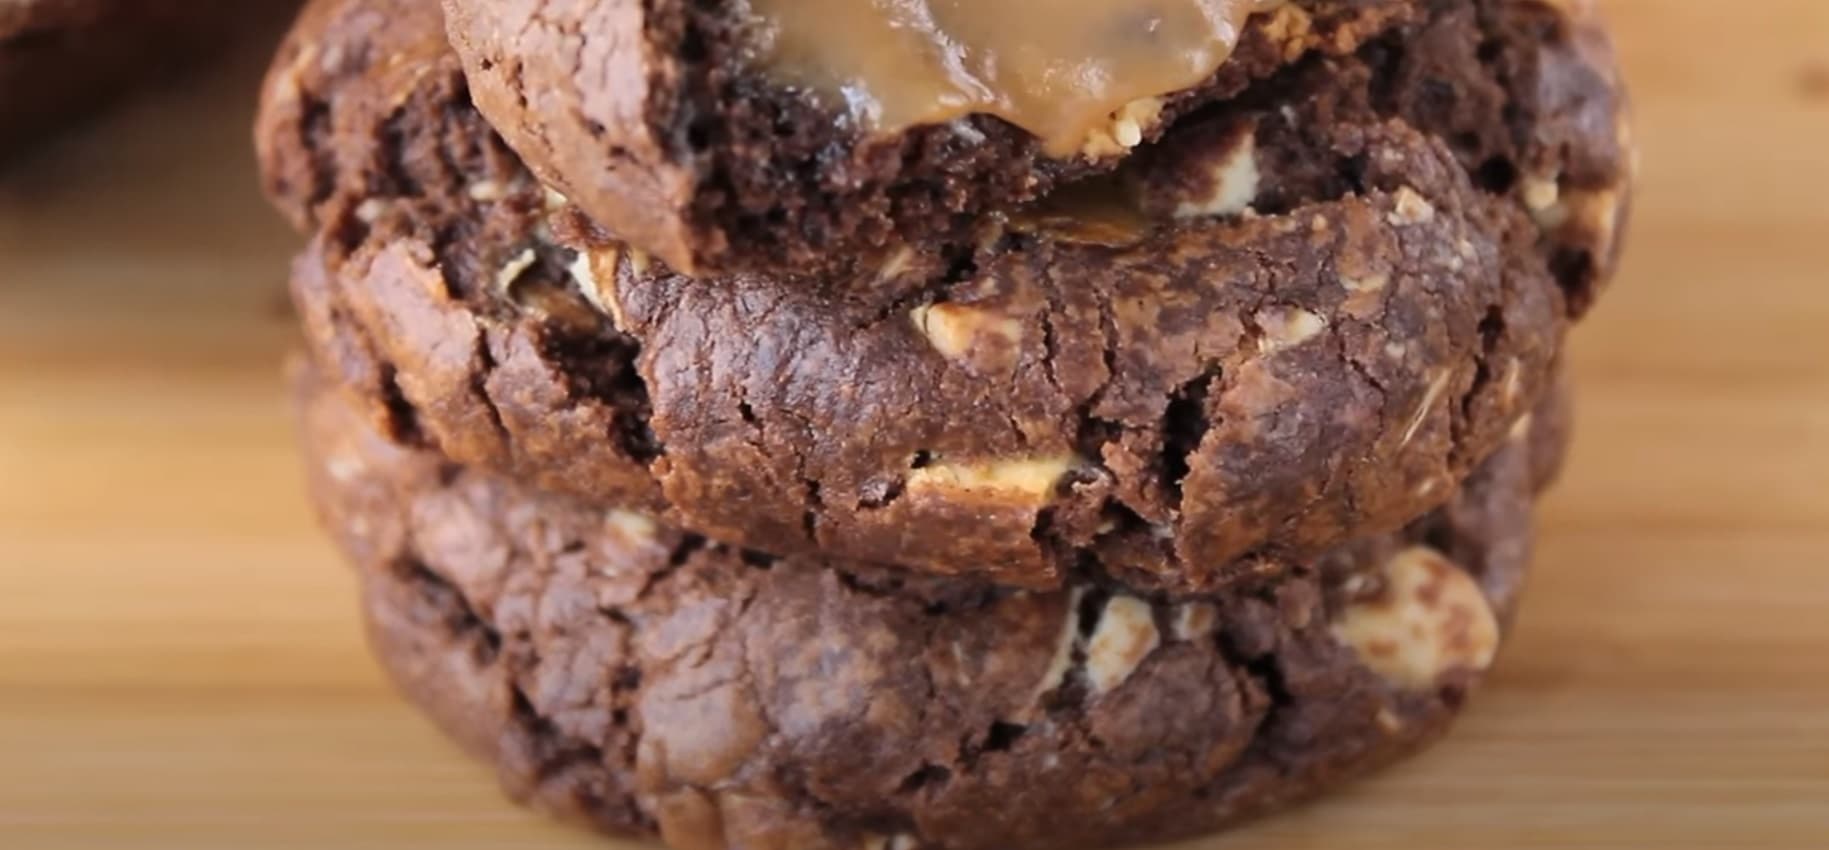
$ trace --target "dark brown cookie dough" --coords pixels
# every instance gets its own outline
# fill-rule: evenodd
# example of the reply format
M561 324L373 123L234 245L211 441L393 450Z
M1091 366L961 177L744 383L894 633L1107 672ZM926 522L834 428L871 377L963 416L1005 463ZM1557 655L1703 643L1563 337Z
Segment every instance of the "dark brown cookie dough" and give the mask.
M390 429L424 438L458 460L513 472L547 488L645 508L676 525L778 554L817 552L1046 588L1088 557L1139 585L1209 588L1359 535L1391 530L1438 505L1543 392L1568 313L1539 230L1516 199L1468 176L1461 153L1402 119L1424 98L1399 41L1300 66L1239 103L1215 109L1134 157L1117 191L1160 220L1153 228L1065 234L1040 213L1017 218L961 252L902 250L869 271L870 283L746 276L695 281L605 239L579 215L557 211L468 105L460 72L437 34L436 11L383 0L326 0L314 6L275 66L259 131L272 192L283 210L324 233L298 266L294 286L318 357ZM1459 7L1435 25L1482 33L1472 9Z
M1203 103L1230 96L1312 52L1345 52L1414 14L1414 0L1305 0L1253 17L1228 60L1210 77L1179 91L1149 92L1093 129L1072 155L1051 155L1035 136L1001 119L980 115L936 125L871 133L847 118L845 106L779 82L759 67L746 3L674 1L557 4L523 0L449 0L450 33L465 61L479 106L538 173L623 238L688 273L812 269L906 243L927 244L970 235L981 215L1037 197L1061 180L1101 170Z
M1245 67L1255 39L1294 40L1327 54L1357 51L1346 65L1377 70L1368 96L1377 110L1447 144L1478 186L1526 208L1542 229L1540 246L1579 315L1611 277L1625 227L1635 161L1624 93L1608 35L1590 0L1372 0L1318 16L1299 3L1277 14L1309 23L1285 22L1270 36L1255 27L1229 68ZM442 35L439 11L415 0L315 0L275 65L257 138L273 199L301 227L378 196L431 194L469 188L482 158L499 167L508 150L469 105L471 93ZM1227 110L1233 104L1265 109L1296 94L1284 79L1319 61L1311 57L1267 77L1222 86L1235 92L1193 115ZM833 251L830 256L875 267L885 261L882 252ZM952 230L977 236L982 217L960 215ZM939 252L946 239L891 242ZM1074 174L1062 174L1029 189L1032 196ZM1319 26L1322 17L1359 23ZM766 181L781 170L769 169L755 178ZM852 275L865 285L875 281L867 275ZM989 151L978 155L995 166Z
M1262 100L1268 79L1289 68L1370 48L1394 63L1403 109L1453 126L1465 154L1497 184L1525 179L1554 229L1611 230L1626 162L1611 140L1623 106L1606 41L1587 3L1492 0L1294 0L1252 18L1229 60L1211 77L1182 91L1143 99L1111 116L1130 132L1094 133L1082 156L1052 157L1032 135L1000 119L982 116L888 134L867 133L843 120L842 109L772 81L756 64L740 3L628 2L553 4L525 0L446 0L453 40L464 57L479 105L541 176L630 243L689 273L819 268L881 254L904 244L929 245L970 235L982 215L1043 195L1062 181L1103 169L1210 103ZM1582 247L1562 258L1572 276L1584 276Z
M1609 32L1593 0L1427 0L1434 12L1408 43L1395 47L1381 57L1393 75L1384 96L1398 98L1406 119L1450 143L1479 185L1523 204L1542 230L1541 246L1567 295L1574 315L1584 315L1613 276L1623 247L1637 162L1626 92Z
M495 764L513 797L613 833L658 834L680 850L733 847L808 850L1079 848L1162 840L1204 832L1330 788L1418 748L1441 733L1493 658L1527 564L1531 487L1527 439L1513 440L1444 510L1404 531L1347 545L1290 573L1214 595L1170 599L1128 591L1091 578L1042 594L825 562L737 552L671 530L646 516L546 495L381 437L335 393L316 390L306 378L302 421L316 496L327 524L361 571L374 647L405 692L473 753Z
M226 39L246 32L264 20L277 21L290 4L285 0L226 2L219 0L6 0L0 3L0 151L9 150L41 137L93 109L218 51Z

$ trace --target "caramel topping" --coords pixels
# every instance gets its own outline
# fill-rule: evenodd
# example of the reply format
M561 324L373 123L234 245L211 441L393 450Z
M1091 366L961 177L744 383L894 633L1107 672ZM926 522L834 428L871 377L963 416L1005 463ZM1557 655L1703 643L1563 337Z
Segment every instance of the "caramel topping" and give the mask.
M1231 55L1247 16L1280 4L1279 0L806 0L748 0L759 31L759 59L779 80L837 100L868 130L891 132L907 127L943 123L978 112L998 116L1038 136L1050 157L1107 150L1101 138L1125 150L1142 140L1137 111L1152 120L1155 110L1126 107L1200 84Z

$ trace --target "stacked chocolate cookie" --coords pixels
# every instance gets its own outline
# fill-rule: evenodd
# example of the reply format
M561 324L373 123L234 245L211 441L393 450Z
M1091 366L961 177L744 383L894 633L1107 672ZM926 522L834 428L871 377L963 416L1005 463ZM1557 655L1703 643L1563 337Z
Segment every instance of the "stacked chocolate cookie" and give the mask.
M296 6L289 0L0 0L0 154L41 138L91 110L218 52L231 41L277 21Z
M514 796L618 834L655 834L679 848L1092 848L1196 834L1305 796L1414 750L1440 732L1493 661L1526 568L1532 500L1559 468L1568 415L1556 365L1562 341L1612 274L1631 167L1622 99L1605 36L1585 3L1520 0L1335 0L931 5L913 22L859 0L816 3L318 0L308 7L269 75L257 136L271 198L311 238L292 279L310 350L296 378L315 492L328 526L360 569L375 647L406 693L502 775Z

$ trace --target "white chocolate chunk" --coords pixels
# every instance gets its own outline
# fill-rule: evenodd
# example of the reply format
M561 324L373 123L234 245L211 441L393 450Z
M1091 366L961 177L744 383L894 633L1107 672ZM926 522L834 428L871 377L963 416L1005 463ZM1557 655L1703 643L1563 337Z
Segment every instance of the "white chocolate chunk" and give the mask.
M1309 311L1293 307L1273 307L1260 311L1254 318L1262 333L1257 343L1261 353L1269 354L1293 348L1319 335L1326 327L1325 319Z
M1095 694L1108 693L1121 685L1160 644L1161 637L1154 621L1153 610L1147 602L1131 596L1116 596L1108 602L1093 634L1087 642L1085 663L1088 680Z
M1332 630L1337 640L1354 650L1366 666L1394 684L1407 689L1425 690L1436 686L1444 676L1457 671L1480 673L1492 664L1500 643L1500 626L1487 598L1473 577L1431 548L1413 547L1397 554L1383 566L1384 590L1378 597L1349 604Z
M1023 326L1019 320L974 306L951 303L938 303L918 307L911 311L910 318L916 328L937 352L951 360L970 361L976 352L998 349L1009 352L1019 346L1023 337Z
M496 288L500 293L508 294L524 274L537 263L538 257L533 248L527 248L506 263L498 270L495 281Z
M1409 225L1424 224L1434 220L1436 211L1427 199L1410 187L1406 186L1398 189L1394 197L1394 208L1388 219L1393 225Z
M1213 633L1218 621L1218 609L1210 603L1202 602L1190 602L1182 605L1177 609L1174 627L1175 639L1184 642L1191 642L1203 639Z
M1237 215L1249 209L1258 195L1261 177L1255 153L1255 133L1241 133L1233 149L1216 161L1213 173L1213 192L1203 201L1183 201L1175 211L1176 218L1186 218Z
M909 490L939 490L988 497L1042 503L1052 496L1058 483L1076 463L1076 457L1064 454L1058 455L971 462L950 462L938 459L922 468L911 471L906 479Z

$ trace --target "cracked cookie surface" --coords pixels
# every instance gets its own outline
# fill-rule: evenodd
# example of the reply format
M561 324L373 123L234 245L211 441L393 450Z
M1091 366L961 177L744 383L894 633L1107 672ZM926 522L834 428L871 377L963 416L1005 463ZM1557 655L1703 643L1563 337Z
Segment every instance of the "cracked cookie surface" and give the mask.
M1173 598L1125 590L1091 572L1058 591L1030 592L829 561L769 558L677 532L643 514L548 495L389 439L307 372L300 380L301 416L314 492L325 522L360 570L373 643L401 688L474 754L493 763L514 798L616 834L657 834L681 850L788 847L796 850L1086 848L1195 835L1314 794L1406 754L1438 737L1493 659L1527 565L1533 478L1556 465L1566 422L1548 407L1439 512L1398 533L1370 537L1308 561L1290 573L1222 593Z
M1596 281L1555 260L1594 234L1544 229L1521 198L1520 172L1614 176L1618 134L1583 115L1531 111L1556 86L1491 66L1585 66L1539 32L1501 25L1523 4L1455 4L1348 55L1310 59L1186 120L1098 187L1093 210L1048 206L1003 221L960 249L897 251L853 279L743 275L695 280L618 243L531 177L475 110L433 8L387 0L322 0L308 11L270 76L259 134L271 194L299 225L320 233L295 270L294 289L318 357L377 422L466 462L510 472L551 489L642 508L672 524L777 554L817 553L1050 588L1089 558L1132 584L1186 590L1218 587L1363 534L1392 530L1439 504L1542 394L1565 327ZM1430 95L1449 74L1473 75L1461 108L1446 109ZM1121 199L1119 221L1099 223L1111 198Z

